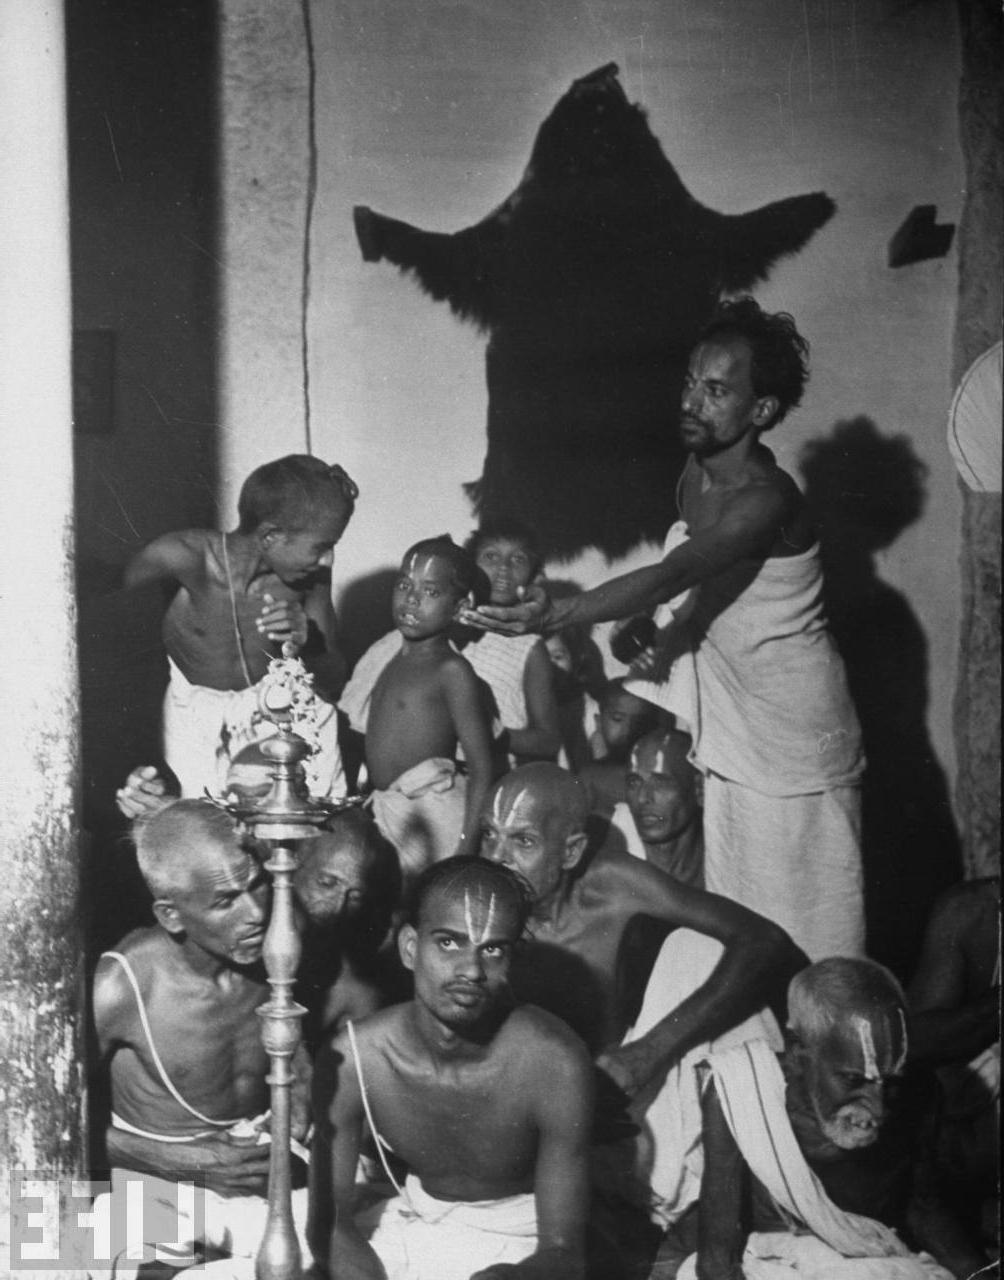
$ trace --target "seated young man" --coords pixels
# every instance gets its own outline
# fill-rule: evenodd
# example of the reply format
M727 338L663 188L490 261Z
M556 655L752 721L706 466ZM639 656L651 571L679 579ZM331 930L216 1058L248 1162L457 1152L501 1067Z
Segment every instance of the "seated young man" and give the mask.
M576 1280L584 1274L584 1235L587 1207L586 1155L593 1099L591 1066L583 1045L558 1019L530 1006L514 1006L508 984L512 956L523 933L530 906L525 886L512 872L478 858L456 857L432 866L416 881L412 921L399 934L401 957L414 976L414 999L347 1027L319 1061L314 1086L315 1142L312 1162L310 1236L317 1267L334 1280L498 1280L504 1275L537 1280ZM382 1155L391 1150L409 1169L396 1197L357 1217L355 1172L366 1129Z
M135 1275L146 1244L160 1246L161 1260L180 1267L194 1264L197 1254L227 1254L229 1259L215 1274L251 1274L266 1220L268 1148L262 1142L268 1098L268 1057L262 1045L258 1009L270 995L260 963L269 907L269 887L256 850L225 812L206 801L180 800L162 809L137 829L137 850L141 871L154 897L155 925L134 931L100 958L94 978L93 1013L101 1065L110 1075L111 1122L105 1137L111 1172L110 1219L114 1233L124 1224L142 1230L142 1238L117 1241L116 1277ZM196 1179L202 1188L194 1190L187 1237L178 1217L178 1183ZM304 1137L308 1123L304 1090L294 1106L294 1136ZM143 1215L127 1212L131 1184L142 1180ZM304 1189L294 1192L294 1212L302 1235L307 1200Z
M355 730L365 732L365 756L376 823L398 851L405 879L413 878L434 861L477 848L477 817L493 776L490 722L480 683L469 663L453 647L448 636L461 606L472 600L479 572L467 553L445 536L419 541L406 552L393 590L392 611L397 630L380 641L361 659L340 703ZM457 767L458 746L463 751L463 772Z
M969 1277L987 1266L987 1260L970 1242L940 1196L932 1161L935 1111L927 1081L903 1075L908 1055L906 1003L899 985L888 971L869 960L834 957L811 966L793 979L789 993L789 1023L785 1051L778 1057L761 1041L709 1056L710 1076L704 1095L705 1169L699 1211L696 1274L703 1280L740 1280L746 1274L771 1280L802 1275L899 1280ZM750 1214L744 1221L744 1192L750 1173L754 1178ZM914 1257L899 1233L914 1247L928 1250L936 1259ZM694 1275L691 1263L679 1274Z

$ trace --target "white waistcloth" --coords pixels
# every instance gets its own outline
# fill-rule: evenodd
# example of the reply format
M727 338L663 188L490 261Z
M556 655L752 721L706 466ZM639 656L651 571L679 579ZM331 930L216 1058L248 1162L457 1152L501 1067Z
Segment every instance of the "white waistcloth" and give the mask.
M685 720L694 739L692 758L697 767L769 795L797 795L855 783L865 767L858 723L847 685L843 664L826 624L822 601L822 574L818 544L799 554L750 564L746 582L742 564L702 582L687 601L672 601L668 607L666 641L680 651L663 686L631 680L627 687ZM664 555L687 540L687 525L677 521L667 534Z
M499 1200L472 1202L438 1200L424 1191L418 1178L409 1174L405 1184L405 1193L357 1214L356 1223L381 1260L389 1280L468 1280L473 1273L495 1264L516 1264L535 1252L537 1244L537 1220L535 1198L530 1192Z
M388 789L374 791L369 799L377 826L397 850L405 876L416 876L428 866L457 852L463 830L465 812L467 778L457 772L456 763L446 758L433 757L405 771Z
M701 1144L702 1114L697 1068L712 1047L723 1047L753 1039L763 1039L779 1052L784 1042L772 1013L764 1008L712 1042L694 1047L669 1071L664 1081L644 1089L631 1109L643 1129L635 1145L634 1173L637 1184L650 1188L649 1206L653 1219L665 1226L674 1222L698 1199L703 1169L703 1152ZM717 940L687 929L675 929L664 942L649 978L642 1006L635 1024L624 1037L624 1044L641 1038L705 982L721 958L723 947Z
M96 1197L92 1210L96 1234L109 1225L108 1267L91 1266L90 1276L119 1280L133 1280L144 1261L159 1260L176 1267L192 1267L184 1274L211 1280L255 1280L254 1260L261 1243L268 1211L268 1200L258 1195L225 1196L211 1190L117 1167L111 1171L111 1190ZM311 1256L306 1240L307 1188L298 1188L292 1194L294 1226L306 1266ZM227 1252L228 1257L193 1267L199 1246Z
M951 1274L926 1254L911 1255L907 1257L863 1258L847 1258L815 1237L784 1232L754 1232L749 1237L741 1260L745 1280L952 1280ZM696 1253L685 1260L677 1272L677 1280L696 1280Z
M788 1280L797 1275L817 1280L951 1280L950 1274L925 1255L912 1255L893 1230L872 1218L844 1211L835 1205L806 1161L790 1123L785 1106L786 1083L775 1053L763 1042L750 1042L708 1056L725 1119L747 1165L787 1218L811 1230L811 1238L784 1232L757 1233L742 1262L747 1280Z
M705 888L728 897L780 924L814 962L832 955L863 956L865 940L862 867L860 853L860 789L852 785L800 796L766 795L713 775L706 775L704 792Z
M170 678L163 702L163 747L165 760L180 782L182 797L200 798L206 789L215 794L223 792L230 763L242 748L276 733L272 723L257 718L260 683L234 692L193 685L169 659ZM316 730L318 750L303 762L309 789L314 796L341 798L348 792L338 741L336 708L315 695L318 707Z

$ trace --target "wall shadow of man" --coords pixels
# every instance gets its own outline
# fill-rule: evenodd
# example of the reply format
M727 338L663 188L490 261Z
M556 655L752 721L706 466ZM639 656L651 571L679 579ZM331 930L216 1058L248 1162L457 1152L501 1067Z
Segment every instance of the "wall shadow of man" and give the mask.
M926 498L926 470L905 435L884 436L866 415L837 423L828 437L809 442L801 457L807 499L818 526L826 577L826 603L831 625L845 661L851 690L860 718L868 763L863 783L863 846L868 954L905 977L912 971L934 897L961 876L961 852L944 773L936 757L927 726L928 648L925 634L905 597L878 576L875 554L892 545L901 532L921 516Z

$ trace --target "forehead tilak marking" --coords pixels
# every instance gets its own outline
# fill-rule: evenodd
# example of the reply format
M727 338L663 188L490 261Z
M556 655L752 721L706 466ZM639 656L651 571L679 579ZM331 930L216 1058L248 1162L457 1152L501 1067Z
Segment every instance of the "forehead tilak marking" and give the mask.
M857 1033L863 1056L863 1075L870 1081L876 1081L882 1079L878 1066L871 1025L867 1019L860 1015L852 1015L851 1022Z
M405 561L403 567L406 573L419 577L429 577L432 564L440 558L433 554L425 554L420 559L420 553L414 551Z
M464 895L464 910L465 922L468 938L477 945L482 945L490 937L494 922L497 902L495 890L491 892L483 922L480 929L476 928L475 919L475 910L476 902L472 897L470 888L465 886Z
M517 820L519 810L530 793L526 786L520 788L520 789L507 807L503 811L502 794L502 787L496 794L492 815L495 821L503 825L509 825Z

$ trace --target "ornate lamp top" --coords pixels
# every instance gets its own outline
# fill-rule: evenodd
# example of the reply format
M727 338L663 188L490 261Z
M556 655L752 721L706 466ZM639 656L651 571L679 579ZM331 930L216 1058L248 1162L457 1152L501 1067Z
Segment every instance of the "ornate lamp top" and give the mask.
M258 836L279 841L313 838L332 814L362 802L358 796L339 800L317 799L309 794L301 763L317 748L317 724L320 711L319 700L312 687L313 677L306 669L293 643L288 641L283 644L282 656L271 661L258 693L259 719L276 725L276 732L258 742L259 750L271 763L272 788L264 797L245 799L231 793L218 802Z

